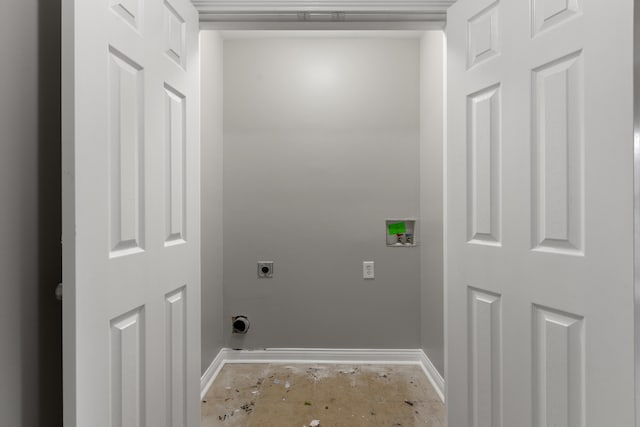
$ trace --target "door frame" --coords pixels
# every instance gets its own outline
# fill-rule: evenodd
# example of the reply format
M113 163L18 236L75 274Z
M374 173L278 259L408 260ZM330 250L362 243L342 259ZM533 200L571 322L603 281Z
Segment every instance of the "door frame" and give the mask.
M283 32L304 33L316 36L326 33L340 32L356 36L369 36L373 33L388 34L391 38L401 33L409 33L419 40L426 32L441 32L444 36L446 10L458 0L355 0L315 0L310 7L308 0L290 0L277 1L265 0L256 1L238 0L190 0L200 12L200 30L216 32L224 38L239 34L242 38L250 34L259 34L266 37L273 36L281 36ZM445 163L446 121L446 71L443 76L443 120L442 124L443 140L443 164ZM446 372L446 327L443 315L443 350L445 360L443 372ZM446 65L446 42L442 53ZM444 393L444 384L440 383L439 389ZM446 181L446 169L441 178ZM446 198L443 193L443 206ZM445 247L443 239L443 257ZM309 18L306 13L314 15ZM443 293L445 287L443 279Z
M633 25L634 29L633 52L633 120L634 124L633 133L634 167L634 297L635 317L634 321L635 325L634 337L635 355L635 391L636 413L636 427L640 426L640 327L637 326L640 322L640 6L634 2L634 20Z
M221 31L244 30L367 30L375 31L388 30L413 30L418 31L443 30L446 19L446 10L457 0L423 0L355 1L315 0L312 6L302 0L273 1L269 0L260 1L242 0L225 1L215 0L191 0L200 13L200 29ZM633 72L634 92L633 115L634 119L633 138L634 164L634 292L635 324L640 324L640 6L634 8L634 68ZM635 356L635 380L636 426L640 427L640 328L636 327L634 334ZM337 14L334 20L314 21L308 13L329 14L337 10L347 12L353 21ZM68 53L62 58L63 80L73 79L73 71L64 65L69 63ZM73 38L73 26L62 24L62 44ZM62 156L63 181L71 179L64 171L73 163L73 158ZM62 194L62 210L68 210L73 201L73 194ZM445 375L447 370L447 323L445 314L444 327ZM70 94L62 92L62 110L68 110ZM65 132L73 125L72 119L62 122L64 139ZM73 294L66 294L64 304L70 306L74 304ZM67 10L67 16L72 16L69 10L69 2L62 2L62 8ZM72 331L63 323L66 339ZM72 248L66 247L62 249L68 256ZM445 179L443 193L445 201L447 196ZM447 288L446 273L442 287ZM444 251L444 266L448 262ZM64 369L74 368L65 363ZM445 124L444 145L447 140ZM66 271L66 277L71 277L70 271ZM69 214L62 218L71 218ZM446 234L444 245L446 249Z
M385 30L396 30L400 31L413 30L442 30L446 21L446 11L456 0L315 0L311 2L305 0L190 0L200 14L200 28L207 30L229 31L246 30L274 30L278 31L293 30L368 30L372 31Z
M309 30L368 30L373 31L396 30L412 30L417 31L444 30L446 22L446 10L458 0L393 0L385 1L315 0L313 6L302 0L291 0L281 1L265 0L258 2L247 0L224 1L216 0L191 0L200 13L200 30L230 31ZM633 73L634 97L633 110L634 124L633 135L634 167L634 287L635 326L640 323L640 5L634 8ZM636 427L640 427L640 327L635 327L634 335L635 357L635 379ZM446 225L446 201L447 197L446 172L446 95L447 87L445 74L445 99L444 134L443 138L444 150L443 190L444 206L443 221ZM304 13L329 14L338 10L346 13L352 20L337 15L331 20L314 21L305 19ZM444 296L444 338L445 376L447 371L447 341L446 290ZM446 227L443 242L443 265L447 265L446 242ZM447 288L446 268L444 268L443 288Z

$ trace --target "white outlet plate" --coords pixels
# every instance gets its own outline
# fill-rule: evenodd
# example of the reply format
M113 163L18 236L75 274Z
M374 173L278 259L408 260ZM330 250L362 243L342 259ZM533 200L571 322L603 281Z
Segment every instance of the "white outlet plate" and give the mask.
M363 261L363 279L374 279L375 277L374 261Z

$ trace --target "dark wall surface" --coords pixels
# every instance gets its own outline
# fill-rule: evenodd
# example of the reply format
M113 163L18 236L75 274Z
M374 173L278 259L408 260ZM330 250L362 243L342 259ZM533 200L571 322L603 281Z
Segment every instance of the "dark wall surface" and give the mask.
M51 0L3 0L0 4L0 139L0 270L1 274L0 328L0 425L9 427L62 426L61 304L55 298L55 286L61 281L60 154L60 2Z

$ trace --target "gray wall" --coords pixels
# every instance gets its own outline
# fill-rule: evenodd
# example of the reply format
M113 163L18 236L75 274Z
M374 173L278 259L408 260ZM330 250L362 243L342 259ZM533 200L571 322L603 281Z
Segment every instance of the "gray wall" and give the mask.
M442 31L425 32L421 42L421 105L420 180L421 242L421 340L423 349L441 375L444 375L443 284L443 148L444 141L443 126L444 102L444 35Z
M225 331L229 347L420 348L420 248L385 248L385 218L419 216L419 39L316 39L260 39L226 40L224 48L224 289ZM230 317L235 314L247 314L253 324L248 336L230 336ZM256 261L275 260L274 279L256 279ZM376 280L362 280L362 261L376 261Z
M201 56L201 108L202 112L201 129L201 196L202 222L201 227L202 237L201 241L202 251L202 357L202 373L207 369L224 344L223 327L223 272L222 185L223 152L222 135L222 63L223 41L217 32L203 30L200 34L200 50L207 53Z
M40 425L52 426L61 425L61 305L55 300L54 289L60 278L60 94L60 6L58 2L45 0L3 0L0 4L0 138L0 264L2 297L0 305L0 426L34 427Z

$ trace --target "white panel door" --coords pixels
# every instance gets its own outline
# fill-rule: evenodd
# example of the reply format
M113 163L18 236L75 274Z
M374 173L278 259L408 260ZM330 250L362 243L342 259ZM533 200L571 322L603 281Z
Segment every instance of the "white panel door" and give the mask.
M180 427L199 426L200 331L199 66L197 12L188 0L63 0L63 202L64 328L64 426L121 427Z
M632 427L634 423L633 202L632 73L633 0L460 0L448 11L448 107L446 264L447 384L448 423L453 427Z

